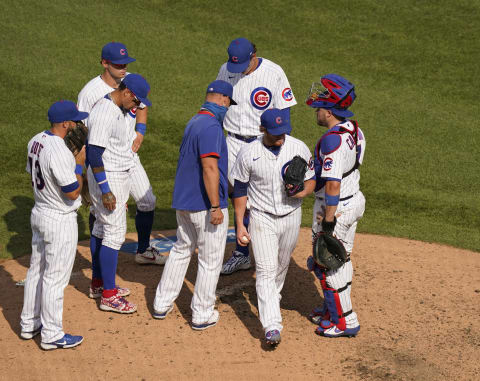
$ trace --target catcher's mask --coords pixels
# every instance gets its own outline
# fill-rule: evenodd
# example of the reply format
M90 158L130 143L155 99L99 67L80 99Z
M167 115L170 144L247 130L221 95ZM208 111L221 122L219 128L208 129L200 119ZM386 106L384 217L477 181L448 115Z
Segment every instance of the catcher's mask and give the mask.
M320 82L313 83L306 101L307 105L314 108L320 108L331 109L333 114L344 118L352 117L354 115L352 111L347 110L352 104L356 98L355 89L353 84L341 76L336 74L329 74L321 78Z

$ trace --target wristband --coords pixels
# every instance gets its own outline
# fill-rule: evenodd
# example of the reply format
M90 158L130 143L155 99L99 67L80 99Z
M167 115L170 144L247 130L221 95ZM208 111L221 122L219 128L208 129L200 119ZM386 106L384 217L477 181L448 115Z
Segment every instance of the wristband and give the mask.
M218 206L211 206L210 210L211 209L214 210L220 208L220 205L216 205Z
M74 170L75 174L79 175L82 175L83 171L83 166L80 164L76 164L75 171Z
M104 182L100 184L99 185L99 186L103 195L104 194L111 192L109 185L107 181Z
M147 126L146 125L145 123L137 123L136 126L136 131L142 134L143 135L145 135Z
M334 206L338 205L339 201L339 195L337 195L333 196L326 193L325 192L325 197L326 205L329 206Z

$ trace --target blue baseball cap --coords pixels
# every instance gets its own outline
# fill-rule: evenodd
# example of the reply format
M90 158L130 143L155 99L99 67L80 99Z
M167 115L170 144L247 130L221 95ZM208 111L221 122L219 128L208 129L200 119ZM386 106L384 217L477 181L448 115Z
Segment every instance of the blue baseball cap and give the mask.
M128 89L144 104L149 107L153 104L151 102L147 97L150 91L150 86L146 80L141 75L137 74L128 74L123 80L123 82Z
M61 100L52 104L48 111L48 120L52 123L60 123L66 121L78 121L86 119L90 114L86 112L80 112L77 107L76 104L71 101L65 100Z
M230 99L231 105L237 105L237 104L233 99L232 97L233 93L233 88L231 84L225 81L221 80L216 80L214 81L208 85L206 93L218 93L229 97Z
M112 42L105 45L102 49L102 54L101 58L111 62L115 64L128 64L137 60L128 56L128 52L126 47L124 44L117 42Z
M284 134L290 134L292 128L290 123L290 119L287 113L282 110L276 108L272 108L267 110L262 113L261 118L261 126L265 128L269 134L277 136Z
M248 39L244 38L237 38L231 42L227 50L228 51L229 59L227 63L227 70L232 73L240 73L246 70L250 62L251 57L254 53L254 48L252 44Z

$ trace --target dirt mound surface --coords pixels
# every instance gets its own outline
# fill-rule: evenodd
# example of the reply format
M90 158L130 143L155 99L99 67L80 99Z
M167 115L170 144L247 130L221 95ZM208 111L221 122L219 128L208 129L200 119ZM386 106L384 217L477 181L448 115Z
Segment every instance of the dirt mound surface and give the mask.
M70 283L65 292L64 327L67 333L84 335L84 342L78 348L45 352L40 349L40 337L25 342L19 338L19 321L23 300L23 287L14 284L25 277L30 256L0 263L0 286L2 290L0 324L0 378L12 380L50 379L54 380L117 379L153 380L164 379L311 379L360 380L480 380L480 254L444 246L386 237L358 234L352 258L355 271L352 292L353 305L359 317L361 330L356 338L327 339L314 334L315 327L308 319L309 310L322 302L320 283L306 268L306 259L310 254L310 230L302 229L298 245L293 255L282 296L283 331L281 344L274 350L264 347L262 328L258 318L255 284L255 271L251 270L220 278L217 291L220 320L216 327L200 332L190 329L191 314L190 305L198 260L193 256L182 290L172 313L162 322L151 317L153 298L164 267L136 265L132 254L119 253L117 284L131 288L132 295L128 298L139 305L138 312L129 316L100 311L97 302L87 296L91 274L88 242L80 243ZM233 250L230 243L225 252Z

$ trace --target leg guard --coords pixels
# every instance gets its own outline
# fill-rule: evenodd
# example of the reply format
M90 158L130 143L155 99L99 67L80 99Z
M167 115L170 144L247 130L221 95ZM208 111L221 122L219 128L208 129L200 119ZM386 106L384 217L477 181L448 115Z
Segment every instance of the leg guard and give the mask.
M327 276L326 272L323 272L323 276L320 280L324 296L324 304L329 315L329 320L325 319L320 324L320 328L327 329L335 325L341 330L345 331L346 327L346 322L345 318L353 312L351 308L351 301L349 310L345 311L343 310L348 306L342 305L341 299L340 294L348 291L351 284L351 282L347 282L343 287L337 289L330 286L327 281ZM347 304L349 303L342 303Z

